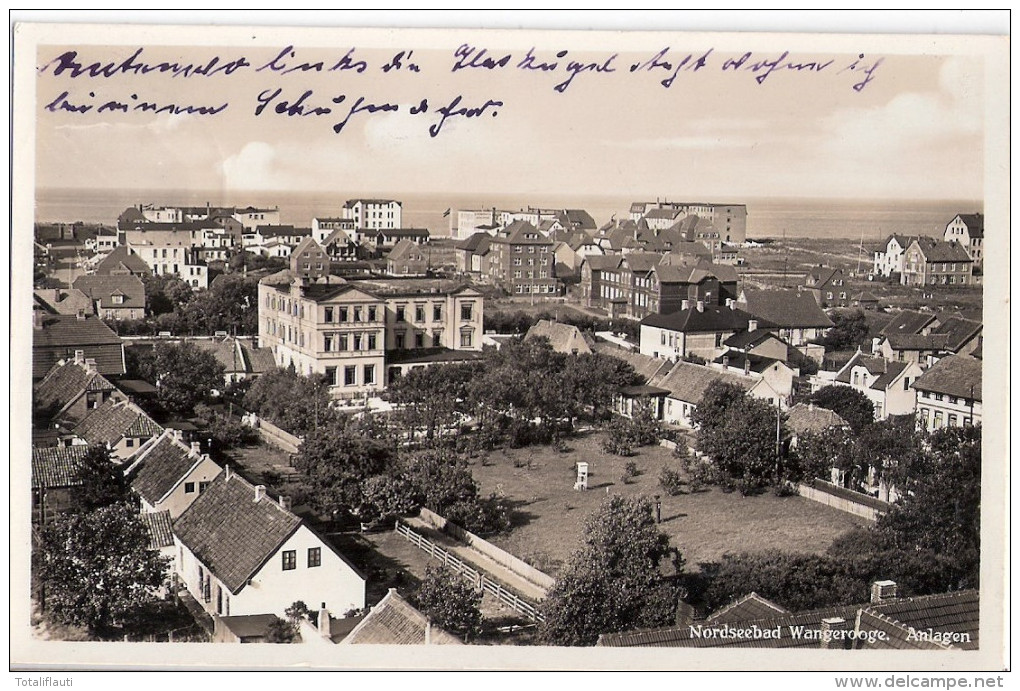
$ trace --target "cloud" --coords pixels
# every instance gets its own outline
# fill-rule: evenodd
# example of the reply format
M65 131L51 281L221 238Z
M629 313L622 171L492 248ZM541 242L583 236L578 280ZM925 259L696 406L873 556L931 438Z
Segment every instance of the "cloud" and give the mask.
M277 153L272 145L258 140L244 145L240 152L226 158L221 165L224 185L227 189L252 190L286 188L288 185L282 184L277 166Z

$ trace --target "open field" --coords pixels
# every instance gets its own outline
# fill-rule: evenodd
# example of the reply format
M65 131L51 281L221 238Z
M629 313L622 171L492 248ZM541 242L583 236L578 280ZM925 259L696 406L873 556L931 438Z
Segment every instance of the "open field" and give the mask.
M824 552L835 538L855 525L864 525L863 520L797 496L779 498L770 493L749 497L714 489L671 497L662 492L657 479L663 465L680 466L665 447L644 447L632 458L605 455L599 448L597 434L569 441L571 450L564 454L546 446L492 453L484 463L479 458L471 468L475 478L481 485L483 494L494 492L511 500L517 506L516 526L510 534L494 537L490 541L556 577L578 545L585 518L610 494L661 496L662 528L693 569L701 562L718 560L724 553L774 548L805 552ZM588 461L592 472L587 492L573 491L576 461ZM621 482L624 466L629 460L635 462L641 474L629 484Z

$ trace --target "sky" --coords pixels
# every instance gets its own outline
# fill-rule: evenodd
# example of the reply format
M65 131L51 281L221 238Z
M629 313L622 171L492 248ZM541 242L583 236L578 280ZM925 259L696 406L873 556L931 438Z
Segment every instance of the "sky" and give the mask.
M368 33L293 29L274 33L262 28L247 33L193 28L182 32L98 32L39 45L36 62L36 185L43 188L76 188L327 191L387 196L403 193L629 195L738 199L749 196L926 199L981 199L984 190L985 90L983 59L936 45L935 55L896 37L842 37L546 32L529 31L493 34L465 28L444 33ZM242 58L251 65L210 76L120 73L110 77L71 76L70 64L119 64L142 48L134 63L205 64L215 57L219 65ZM289 45L296 47L285 63L332 66L352 49L350 64L365 63L365 70L259 70ZM228 106L215 115L163 114L134 110L143 100L158 106ZM441 123L439 109L461 96L459 107L477 108L493 100L477 117L448 117L434 137L428 131ZM397 111L353 114L339 133L333 131L359 97L371 104L397 105ZM672 70L648 65L668 46L660 61L695 65L705 55L703 68L680 72L668 88L661 86ZM285 100L291 105L310 89L303 106L332 109L324 115L284 115L274 111ZM454 68L465 43L475 49L462 63L506 60L504 65ZM558 63L551 71L519 69L532 46L535 62ZM571 60L588 67L559 92ZM381 67L403 49L403 68L384 72ZM787 53L774 72L750 67L776 60ZM98 108L110 101L128 105L129 112ZM70 112L65 106L92 106L87 112ZM424 98L429 108L412 116Z

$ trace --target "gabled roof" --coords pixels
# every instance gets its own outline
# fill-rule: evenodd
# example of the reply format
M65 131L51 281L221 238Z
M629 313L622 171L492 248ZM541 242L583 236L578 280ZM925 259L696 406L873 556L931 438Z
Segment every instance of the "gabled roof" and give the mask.
M436 644L463 644L460 640L429 621L428 617L416 609L402 597L392 587L387 594L343 640L343 644L411 645Z
M619 268L623 259L623 255L615 254L609 254L607 255L594 255L585 257L584 262L592 271L597 271L614 270Z
M258 225L254 230L265 238L269 238L299 236L307 237L311 235L311 228L305 227L295 227L292 225L279 225Z
M111 398L92 411L73 429L73 433L90 444L105 445L114 445L124 437L138 438L158 436L164 429L156 423L142 410L136 405L128 401Z
M131 483L133 488L145 501L154 506L167 497L204 458L175 437L174 430L165 430L161 437L157 438L148 449L141 452L136 461L134 477Z
M703 310L692 307L665 315L655 314L649 315L640 321L642 326L649 326L687 333L712 333L747 330L749 320L756 319L753 315L739 309L724 306L704 305ZM760 328L773 328L774 325L763 319L757 319Z
M413 253L421 254L422 250L420 245L406 238L402 238L394 246L387 255L387 260L398 261L423 261L422 256L413 256Z
M775 290L744 288L742 294L746 311L759 319L773 324L780 328L832 328L833 323L810 293L793 290Z
M33 489L44 488L60 488L76 486L82 484L81 476L82 460L91 448L82 444L65 447L53 447L33 448L31 461L32 473L31 483Z
M746 350L754 347L770 339L774 339L787 346L785 341L769 331L761 329L757 329L753 331L741 331L736 333L725 340L723 344L731 348L739 350Z
M759 595L755 591L738 599L707 617L706 621L717 625L734 622L765 618L779 614L787 614L788 610Z
M177 537L235 596L301 525L302 520L266 495L256 502L256 488L235 473L221 472L217 477L176 520L173 527Z
M828 409L809 404L799 403L788 410L787 426L794 434L799 435L814 433L818 433L830 427L848 427L847 422L836 413Z
M173 547L174 543L172 527L172 521L168 510L156 512L144 512L140 514L140 520L146 527L149 533L150 542L149 540L149 550L157 550L161 548Z
M145 291L143 282L135 275L115 274L117 275L84 275L77 278L71 286L89 296L91 300L99 302L101 309L123 309L134 308L145 309ZM113 300L114 295L122 295L122 302L118 303Z
M643 218L655 220L673 220L682 213L676 209L668 208L659 208L654 208L644 213Z
M746 390L751 388L758 380L740 376L717 369L684 361L676 362L668 374L653 383L657 386L668 389L672 398L694 404L699 404L706 391L713 382L720 381L738 386Z
M958 317L954 317L947 320L932 331L932 335L945 337L944 349L954 352L957 351L981 333L983 328L982 323Z
M242 340L240 343L247 370L252 374L261 374L276 367L276 363L271 349L255 347L252 343Z
M812 288L822 288L828 284L837 277L837 274L842 276L842 270L838 268L826 267L819 266L810 270L807 275L806 284Z
M234 372L242 372L246 370L243 354L238 352L235 339L228 338L205 340L195 340L191 341L197 348L211 354L227 373Z
M624 255L621 267L629 270L634 273L645 274L653 270L662 258L660 254L644 252L634 252Z
M557 214L557 218L564 227L572 229L587 230L594 230L596 227L596 223L589 213L583 209L566 209Z
M116 387L96 370L90 371L86 364L70 360L53 367L35 387L34 395L36 403L43 407L58 406L62 408L86 392L115 391Z
M72 355L75 350L84 350L86 358L95 359L97 370L103 374L122 375L125 371L123 347L121 340L104 322L95 316L85 315L82 319L75 315L46 315L40 315L40 327L32 330L33 347L32 369L33 377L42 377L61 360Z
M493 239L492 242L497 242L515 244L550 245L554 242L538 230L535 226L528 222L523 220L517 220L512 223L503 231L499 237Z
M51 313L66 315L77 315L79 311L83 311L87 314L94 314L94 304L88 295L79 290L73 289L37 289L33 291L35 303L43 307Z
M978 213L976 214L959 214L959 217L966 227L970 238L983 238L984 221L983 214Z
M954 592L898 599L869 606L866 611L879 615L895 622L905 629L905 633L909 635L911 631L925 633L930 630L947 633L969 634L971 641L952 644L966 650L977 649L979 637L979 592L975 590L963 590Z
M470 252L478 254L484 254L487 249L492 236L485 232L480 231L473 234L456 245L456 249Z
M754 354L747 354L737 351L729 351L713 359L714 364L724 364L729 368L748 371L760 374L764 372L778 363L782 364L784 368L790 369L781 360Z
M554 351L562 353L570 353L573 346L584 345L590 350L594 344L594 339L573 325L542 319L530 328L525 337L524 341L537 337L543 337L548 339Z
M672 365L670 361L652 357L635 351L628 351L606 342L597 341L594 348L596 352L619 359L631 365L637 374L641 376L650 383L654 384L671 369Z
M912 387L918 390L981 401L982 397L982 360L966 355L951 355L941 359L927 370L917 379L913 382Z
M133 253L125 246L119 246L112 251L96 266L95 273L99 275L108 275L120 273L128 273L136 275L151 275L151 269L138 255Z
M925 350L939 350L944 349L948 341L947 335L927 334L897 333L890 333L886 338L891 348L898 351Z
M964 246L954 240L949 242L941 240L934 240L930 242L923 242L915 241L924 257L927 262L971 262L972 260Z
M918 334L936 318L934 314L907 310L903 310L895 315L892 320L881 329L879 335L888 336L892 334Z
M862 366L866 368L869 374L877 377L869 387L874 390L884 391L891 385L910 364L906 362L888 361L880 357L865 356L862 352L858 351L840 371L835 378L836 382L851 384L851 373L853 368Z

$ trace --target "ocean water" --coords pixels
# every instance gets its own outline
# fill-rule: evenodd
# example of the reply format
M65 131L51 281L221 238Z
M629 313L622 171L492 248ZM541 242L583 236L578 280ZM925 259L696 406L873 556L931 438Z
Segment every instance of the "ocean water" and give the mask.
M584 208L600 226L614 218L627 218L630 202L642 200L631 196L527 197L516 195L471 196L465 195L366 194L330 192L255 191L244 193L209 190L149 190L105 189L101 190L48 188L37 190L35 218L40 222L68 222L79 221L113 224L124 209L137 204L240 206L279 206L283 223L309 227L314 216L339 216L346 199L373 196L402 200L404 226L428 228L436 237L448 234L450 219L442 214L448 209L493 207L516 210L529 206L545 208ZM867 242L877 241L892 233L940 236L956 214L982 212L982 202L973 200L864 200L797 198L790 197L705 200L748 205L748 238L809 237L863 239Z

